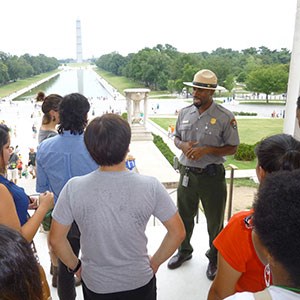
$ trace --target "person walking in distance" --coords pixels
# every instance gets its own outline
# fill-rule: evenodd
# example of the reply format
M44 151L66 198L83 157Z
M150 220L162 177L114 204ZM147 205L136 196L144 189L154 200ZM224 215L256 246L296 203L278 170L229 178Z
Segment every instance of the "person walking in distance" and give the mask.
M223 228L224 216L227 194L225 175L225 170L223 164L225 160L224 156L231 155L235 153L239 144L239 139L236 120L232 112L217 104L213 100L213 94L217 87L217 77L211 70L203 69L196 73L192 82L185 82L184 84L193 88L193 104L180 110L174 134L174 143L182 152L179 161L180 179L177 191L177 202L179 213L183 220L186 231L186 237L178 249L178 253L172 257L168 264L168 269L175 269L179 267L186 261L192 258L193 247L190 242L194 227L194 219L198 211L199 200L201 200L207 222L207 226L209 237L209 248L206 255L209 260L208 267L206 273L208 279L213 280L217 270L217 251L213 244L213 240Z
M37 174L36 189L38 192L42 191L46 188L54 193L54 198L56 202L61 191L68 180L75 176L79 176L87 174L95 170L100 166L93 160L86 148L83 137L85 128L87 124L87 118L90 106L87 98L78 93L73 93L68 95L64 96L59 106L59 115L60 123L58 127L58 135L45 140L38 146L37 153ZM60 300L75 300L76 296L74 274L70 273L65 265L60 260L58 263L58 295ZM68 240L74 253L78 256L80 249L80 233L77 225L74 221L68 234Z
M13 145L9 147L10 152L10 156L8 161L7 172L7 176L8 180L12 181L13 183L17 184L18 171L17 167L19 159L18 155L15 153Z
M32 175L32 179L35 179L36 177L36 152L32 146L29 150L28 162L28 166L30 167L29 173Z

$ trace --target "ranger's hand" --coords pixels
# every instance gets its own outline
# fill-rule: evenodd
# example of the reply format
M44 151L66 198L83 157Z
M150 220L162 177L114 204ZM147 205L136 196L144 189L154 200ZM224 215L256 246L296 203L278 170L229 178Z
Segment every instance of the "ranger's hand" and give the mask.
M208 154L207 151L207 147L196 147L188 149L188 150L185 155L191 160L197 160L201 158L205 155Z

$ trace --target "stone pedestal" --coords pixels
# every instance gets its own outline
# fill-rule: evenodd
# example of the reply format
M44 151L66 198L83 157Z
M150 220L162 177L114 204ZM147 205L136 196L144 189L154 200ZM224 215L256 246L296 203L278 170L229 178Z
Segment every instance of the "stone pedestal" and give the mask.
M127 118L132 130L132 136L131 141L142 141L153 140L153 137L150 131L146 130L147 114L147 104L148 94L150 91L150 89L138 88L132 89L125 89L124 91L127 103L126 102L127 108ZM141 112L140 105L143 99L144 108L143 113Z

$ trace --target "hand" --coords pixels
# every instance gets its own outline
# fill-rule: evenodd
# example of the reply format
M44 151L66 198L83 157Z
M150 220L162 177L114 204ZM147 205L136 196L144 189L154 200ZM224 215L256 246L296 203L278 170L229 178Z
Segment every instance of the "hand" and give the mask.
M193 147L199 143L196 141L189 141L187 142L182 142L181 147L182 150L184 154L188 159L192 159L191 156L195 154L192 154L192 153L196 148Z
M154 274L156 274L156 273L158 270L159 266L154 262L153 257L149 255L150 262L150 266L152 269Z
M40 194L39 199L39 207L43 207L47 208L47 212L48 211L54 207L54 196L52 192L47 191L42 194Z
M33 196L28 196L29 200L29 201L28 209L37 209L39 205L38 204L38 198Z
M193 146L197 144L199 142L193 141L188 141L184 142L181 142L181 149L185 155L186 155L186 154L189 150L193 148Z
M207 151L207 147L194 147L196 148L191 148L184 154L186 155L188 159L193 160L197 160L201 158L205 155L208 154Z
M75 274L77 278L79 278L80 281L81 279L81 275L82 267L79 268L79 269Z

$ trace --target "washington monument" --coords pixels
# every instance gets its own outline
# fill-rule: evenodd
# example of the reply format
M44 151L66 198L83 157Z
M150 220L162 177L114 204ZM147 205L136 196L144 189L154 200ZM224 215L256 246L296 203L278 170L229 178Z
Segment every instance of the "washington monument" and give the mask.
M76 57L77 63L82 63L83 59L82 54L82 46L81 29L81 23L79 19L77 19L76 22L76 55L77 53Z

